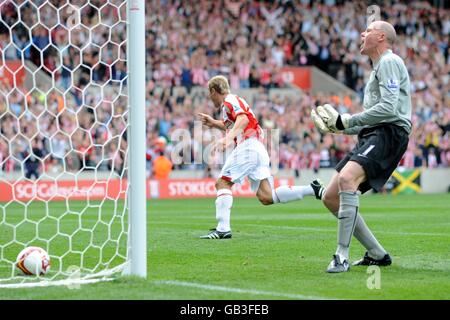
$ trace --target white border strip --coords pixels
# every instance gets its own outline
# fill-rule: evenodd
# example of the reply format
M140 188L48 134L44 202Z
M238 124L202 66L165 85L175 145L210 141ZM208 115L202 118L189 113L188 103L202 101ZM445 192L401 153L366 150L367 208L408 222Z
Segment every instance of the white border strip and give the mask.
M153 284L160 285L167 285L189 287L207 290L234 293L248 294L257 295L286 298L302 300L341 300L333 297L328 297L314 296L298 294L293 294L276 292L237 288L228 287L213 285L209 285L197 283L180 281L172 280L160 280L158 281L152 281Z

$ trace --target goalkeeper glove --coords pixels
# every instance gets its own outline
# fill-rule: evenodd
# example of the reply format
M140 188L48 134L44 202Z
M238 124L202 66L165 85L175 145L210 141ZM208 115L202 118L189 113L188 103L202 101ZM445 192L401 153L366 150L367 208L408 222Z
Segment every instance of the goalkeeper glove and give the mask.
M311 112L311 117L313 121L315 126L322 134L329 133L334 133L325 123L323 119L318 115L314 109L312 109Z
M351 115L346 113L342 115L337 111L329 104L325 104L325 105L317 107L317 113L331 132L341 131L348 128Z

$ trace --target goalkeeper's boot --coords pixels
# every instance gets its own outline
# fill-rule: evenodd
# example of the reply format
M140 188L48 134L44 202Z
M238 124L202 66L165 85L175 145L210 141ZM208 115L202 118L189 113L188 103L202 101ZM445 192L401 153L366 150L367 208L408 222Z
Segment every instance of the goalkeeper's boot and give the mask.
M392 260L389 254L387 252L383 258L378 260L373 258L368 255L368 252L366 252L363 258L352 263L352 265L357 266L367 266L371 265L384 266L388 266L392 264Z
M215 229L211 229L209 233L199 237L202 239L228 239L232 238L232 234L231 231L222 232Z
M342 257L340 255L336 254L334 256L333 254L333 259L330 263L326 271L326 272L331 273L337 273L346 272L348 271L350 267L347 259L342 259Z
M321 200L323 196L324 192L325 194L325 189L322 182L318 179L317 179L313 181L312 181L310 185L314 191L316 199L317 199Z

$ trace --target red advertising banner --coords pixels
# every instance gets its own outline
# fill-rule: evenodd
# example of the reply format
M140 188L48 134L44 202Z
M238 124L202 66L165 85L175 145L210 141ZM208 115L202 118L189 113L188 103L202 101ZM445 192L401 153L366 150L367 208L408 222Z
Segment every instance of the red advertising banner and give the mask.
M215 179L169 179L165 180L148 180L148 185L147 189L148 191L147 198L159 198L163 199L168 198L205 198L216 197ZM242 185L235 184L233 187L233 195L237 197L252 197L256 195L251 189L250 183L246 180ZM274 181L275 187L280 185L293 184L294 182L294 178L275 178Z
M33 199L44 201L51 200L63 200L67 199L74 200L99 200L107 197L111 199L124 198L126 193L126 180L121 180L98 181L92 180L81 180L77 181L30 181L0 182L0 201L5 202L13 200L26 201Z
M90 180L68 181L18 181L12 182L0 181L0 202L19 201L28 201L34 199L40 201L79 200L100 200L105 198L114 199L124 199L127 191L127 180L113 180L102 181ZM185 198L207 198L216 196L215 183L216 179L169 179L165 180L147 180L147 187L146 198L172 199ZM250 184L247 180L243 185L234 185L233 190L234 197L251 197L256 194L251 190ZM274 181L276 187L280 185L293 184L294 178L276 178Z
M312 85L311 74L311 69L308 67L284 67L281 69L282 77L284 83L289 83L294 85L304 90L310 90Z
M16 87L20 87L23 85L25 78L25 70L23 65L21 61L16 60L12 61L7 60L2 62L0 59L0 81L9 83L12 86L14 86L14 78L16 81Z

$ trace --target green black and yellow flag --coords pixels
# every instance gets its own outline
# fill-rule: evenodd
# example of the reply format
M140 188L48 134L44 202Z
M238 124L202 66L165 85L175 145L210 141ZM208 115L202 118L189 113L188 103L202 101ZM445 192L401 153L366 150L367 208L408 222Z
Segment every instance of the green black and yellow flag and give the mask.
M391 180L393 185L391 193L395 195L398 194L415 194L421 192L420 182L421 170L419 169L412 169L398 170L397 168L391 176Z

